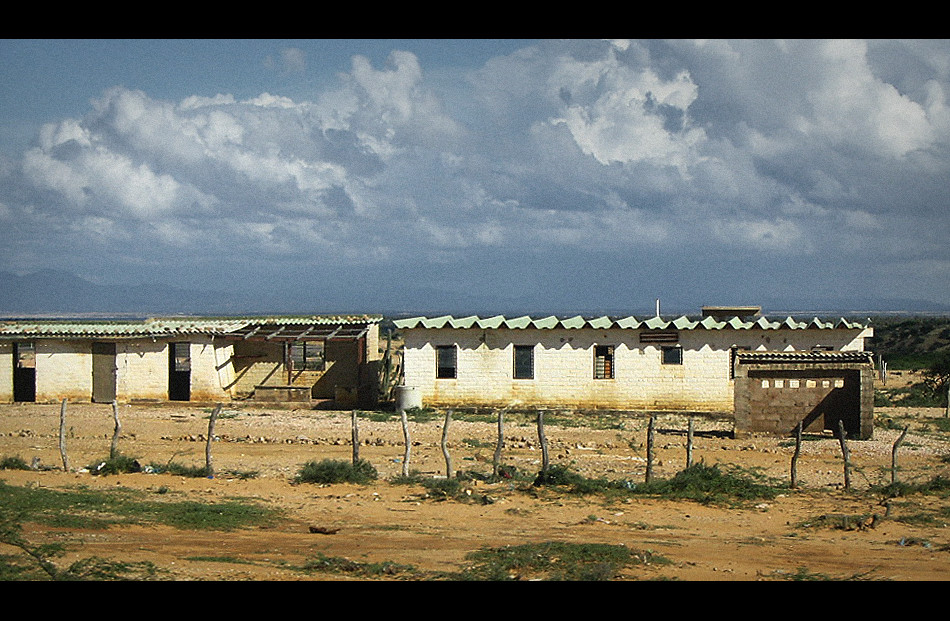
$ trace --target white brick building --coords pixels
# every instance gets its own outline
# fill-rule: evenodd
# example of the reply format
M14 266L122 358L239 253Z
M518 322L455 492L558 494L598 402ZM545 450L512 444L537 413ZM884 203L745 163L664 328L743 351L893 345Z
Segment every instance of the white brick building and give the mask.
M734 412L736 354L740 351L864 351L864 340L874 333L867 325L840 320L836 322L783 320L774 322L760 316L724 318L711 311L699 320L685 317L669 320L657 317L641 320L634 317L562 318L450 317L419 317L395 321L405 340L403 364L405 386L414 387L426 407L530 407L648 411Z
M257 397L281 400L335 399L340 393L352 399L375 397L375 363L378 359L378 316L315 316L307 317L201 318L150 319L142 321L0 321L0 402L35 401L163 401L168 400L214 402Z

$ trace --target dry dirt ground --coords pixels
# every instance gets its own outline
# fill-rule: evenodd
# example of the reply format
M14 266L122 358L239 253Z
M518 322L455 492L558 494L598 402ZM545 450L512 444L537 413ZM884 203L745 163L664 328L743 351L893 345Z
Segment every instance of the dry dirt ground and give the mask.
M851 491L843 491L843 462L838 441L829 437L804 441L798 465L799 491L788 491L771 500L732 507L634 496L577 495L564 490L515 482L467 484L475 501L427 498L424 487L391 482L402 470L403 436L398 417L382 421L359 418L360 456L375 466L380 478L370 485L294 484L294 478L305 461L328 459L351 460L351 413L227 404L217 422L212 448L216 477L200 478L144 473L96 476L84 469L107 456L114 428L111 404L68 404L67 451L72 472L63 471L59 448L60 404L0 404L0 457L17 456L28 462L39 458L39 470L0 470L0 481L10 485L57 489L136 489L169 499L191 499L211 504L237 498L281 509L283 517L268 526L228 531L189 531L148 524L79 531L25 523L22 535L31 542L64 542L70 551L57 564L88 557L152 562L167 580L372 580L406 579L398 576L302 571L301 566L320 555L363 563L392 563L414 567L416 580L458 571L467 564L466 555L478 549L547 541L619 544L666 559L626 569L618 580L748 581L804 578L912 581L950 579L950 500L930 494L895 499L889 516L870 527L842 526L833 516L884 515L885 509L867 488L890 481L891 448L900 431L879 425L872 441L849 441L853 467ZM120 405L120 452L148 464L204 465L210 407L194 404ZM598 428L545 425L550 461L589 476L642 481L645 475L646 418L630 417ZM723 421L697 420L693 456L696 463L738 465L787 482L794 441L762 437L733 439ZM907 482L927 480L950 471L950 434L932 434L928 421L945 415L942 409L903 410L880 408L875 415L910 421L910 431L899 452L900 479ZM497 428L492 422L451 421L447 446L455 469L490 473ZM655 476L668 479L686 465L686 419L663 415L657 419ZM443 419L410 423L412 470L432 478L446 474L441 444ZM541 458L535 424L506 422L503 463L537 473ZM0 544L0 556L18 553L12 546ZM239 478L235 472L256 473L253 478Z

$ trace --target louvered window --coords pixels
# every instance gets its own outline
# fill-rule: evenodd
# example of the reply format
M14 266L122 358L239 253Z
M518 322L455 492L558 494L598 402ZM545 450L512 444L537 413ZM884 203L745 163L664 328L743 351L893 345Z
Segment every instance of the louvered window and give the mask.
M534 360L534 346L515 346L514 353L514 379L534 379L534 374L533 364Z
M457 370L457 358L455 345L437 346L436 350L437 356L437 373L436 377L442 379L452 379L456 378Z
M614 346L610 345L602 345L600 346L595 346L594 359L594 379L614 379Z

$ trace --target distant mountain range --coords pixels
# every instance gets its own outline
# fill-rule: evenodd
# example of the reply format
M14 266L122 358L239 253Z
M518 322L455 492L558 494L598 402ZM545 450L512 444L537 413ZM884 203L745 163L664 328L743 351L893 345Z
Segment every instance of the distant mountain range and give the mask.
M147 283L125 286L96 284L68 272L52 270L43 270L22 276L0 270L0 317L35 316L62 317L107 317L171 315L231 315L277 313L297 314L325 312L289 295L281 306L274 303L272 296L262 296L240 291L195 290L158 283ZM391 295L379 290L379 300L358 311L388 315L435 314L471 314L644 315L653 315L654 308L607 309L530 308L513 301L500 308L483 308L485 297L452 299L444 294L437 296L420 282L419 288L406 287L391 291ZM923 314L950 315L950 306L919 300L855 298L831 300L795 300L761 299L747 302L760 305L767 316L790 315L817 316L855 316L879 314ZM681 303L676 305L663 303L663 316L700 313L702 302L690 307ZM414 300L440 299L447 308L429 308L418 306ZM320 307L346 306L342 291L340 300L322 300Z
M106 286L93 283L68 272L52 270L43 270L24 276L0 271L0 316L77 316L100 315L104 317L161 315L166 314L189 314L226 313L238 310L221 303L229 297L216 292L189 290L161 284L142 284L131 286Z

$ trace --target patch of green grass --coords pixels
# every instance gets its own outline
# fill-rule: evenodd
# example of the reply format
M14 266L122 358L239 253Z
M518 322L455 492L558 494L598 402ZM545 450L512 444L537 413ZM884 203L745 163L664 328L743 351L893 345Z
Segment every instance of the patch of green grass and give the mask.
M190 478L204 478L208 476L208 470L207 466L190 466L173 462L169 462L163 465L157 464L151 464L150 467L153 473L160 474L169 474L174 476L178 476Z
M703 503L728 503L737 501L773 500L782 488L780 484L769 480L755 471L727 465L727 471L721 471L718 465L708 466L701 464L695 464L676 474L673 478L666 480L659 480L633 485L634 493L654 495L670 498L694 500Z
M660 479L638 483L627 480L611 480L603 478L587 478L561 465L551 466L546 473L538 473L534 486L558 486L569 487L571 492L581 494L617 494L648 495L681 500L691 500L708 504L720 504L773 499L782 487L754 471L732 466L725 472L716 465L695 464L677 473L672 479Z
M940 474L938 474L930 479L916 483L899 481L885 485L879 486L872 486L869 490L870 493L882 496L886 498L904 497L916 494L936 495L943 497L950 495L950 479Z
M346 483L367 484L377 479L378 474L375 468L365 460L359 460L355 463L348 461L326 459L319 462L315 461L308 462L302 466L295 479L296 483L306 483L327 484Z
M407 419L418 423L426 423L442 417L435 410L428 408L417 408L415 407L405 410Z
M668 560L649 551L636 551L620 545L560 542L555 541L484 549L470 553L466 558L471 564L450 578L458 580L501 581L524 579L537 579L557 581L608 581L614 579L627 567L639 565L657 565L668 564Z
M151 500L142 492L125 489L91 490L82 488L71 490L13 486L0 482L0 514L19 521L31 521L61 528L103 529L112 524L163 524L185 529L230 530L265 524L278 515L275 511L254 502L235 500L211 503L207 502Z

